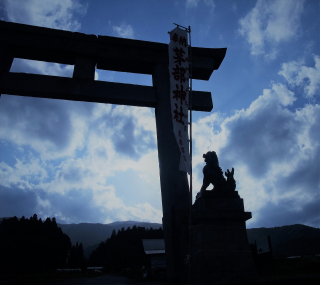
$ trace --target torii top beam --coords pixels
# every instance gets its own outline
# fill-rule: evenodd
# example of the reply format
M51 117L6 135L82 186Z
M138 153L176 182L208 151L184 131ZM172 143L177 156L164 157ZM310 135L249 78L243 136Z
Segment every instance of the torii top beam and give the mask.
M158 64L168 64L168 44L104 36L88 35L80 33L33 26L8 22L0 21L0 43L1 55L0 62L7 61L8 57L59 63L64 64L75 65L73 79L64 77L11 73L7 70L0 70L0 79L1 93L6 94L49 98L139 106L156 107L156 96L153 87L128 84L114 83L99 81L94 81L94 75L95 65L98 69L146 74L152 74L154 66ZM218 69L226 53L226 48L217 49L192 47L192 57L193 79L208 80L214 70ZM210 112L213 106L210 92L193 91L193 103L192 110Z
M89 35L76 32L65 31L8 22L0 21L0 36L2 44L11 46L15 57L27 59L53 62L74 65L76 56L95 57L98 69L137 73L148 74L152 74L152 69L155 63L168 63L168 44L104 36ZM217 70L225 57L226 52L226 48L202 48L192 47L193 79L209 80L213 70Z

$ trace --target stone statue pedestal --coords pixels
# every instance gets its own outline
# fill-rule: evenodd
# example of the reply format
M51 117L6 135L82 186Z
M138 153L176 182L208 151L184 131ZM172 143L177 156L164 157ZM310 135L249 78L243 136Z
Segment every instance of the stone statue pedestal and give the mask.
M205 191L202 196L197 199L193 206L192 240L193 244L192 252L193 258L191 262L192 284L209 284L231 282L245 282L254 280L257 276L252 255L247 238L245 221L251 218L251 212L245 212L243 202L237 191L221 190L214 190L210 191Z

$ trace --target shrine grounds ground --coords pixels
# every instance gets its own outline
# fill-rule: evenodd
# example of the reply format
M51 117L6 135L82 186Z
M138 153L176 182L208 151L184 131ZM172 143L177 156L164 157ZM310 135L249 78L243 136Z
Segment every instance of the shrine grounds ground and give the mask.
M101 275L103 276L88 278L89 277L81 278L55 279L47 280L40 279L32 280L14 280L6 282L4 281L0 281L0 284L21 285L31 284L36 285L68 285L66 284L75 285L97 284L124 285L166 285L169 283L163 282L143 282L130 279L121 276L109 275ZM316 275L302 276L297 276L288 278L268 279L263 280L263 279L253 283L233 283L236 285L246 284L267 285L307 285L320 284L320 274ZM233 284L229 283L227 284L233 285Z
M167 282L159 282L142 279L142 274L135 272L129 272L123 276L94 272L92 273L72 272L57 273L43 275L21 276L17 276L9 278L0 278L0 284L17 285L25 285L29 284L36 285L57 285L78 284L83 285L90 284L131 285L167 285ZM258 280L256 282L248 283L234 283L239 285L243 284L262 285L307 285L320 284L320 256L306 256L308 257L294 258L279 258L274 260L274 267L264 268L264 270L257 268L259 276ZM233 283L227 283L232 285Z

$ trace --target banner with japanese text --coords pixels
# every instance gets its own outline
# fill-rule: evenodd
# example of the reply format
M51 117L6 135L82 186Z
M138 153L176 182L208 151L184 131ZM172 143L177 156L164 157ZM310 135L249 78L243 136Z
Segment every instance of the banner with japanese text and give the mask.
M191 167L189 151L188 132L188 116L189 94L189 63L188 50L187 31L177 27L170 32L169 55L170 92L173 129L176 140L180 149L181 155L179 170L191 173Z

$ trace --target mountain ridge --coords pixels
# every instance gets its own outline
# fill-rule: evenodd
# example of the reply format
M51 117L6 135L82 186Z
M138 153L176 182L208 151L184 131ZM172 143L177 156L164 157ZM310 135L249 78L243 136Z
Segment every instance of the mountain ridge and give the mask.
M311 255L320 254L320 229L300 224L295 224L293 225L289 225L277 227L267 228L264 227L247 229L247 235L249 243L253 243L260 238L270 236L273 252L276 257L292 256L299 255ZM158 228L163 226L159 223L141 222L131 221L118 221L107 224L98 223L58 224L62 231L70 237L72 244L82 243L85 256L88 257L95 248L97 248L100 243L106 241L111 236L113 229L117 232L123 228L127 229L128 227L132 228L133 226L149 228ZM4 219L0 218L0 222Z
M247 235L249 243L253 243L258 239L263 237L270 236L273 252L276 257L292 256L299 255L307 255L320 254L320 229L300 224L296 224L292 225L288 225L279 227L266 228L264 227L247 229ZM82 242L84 246L85 256L89 256L92 251L102 242L106 240L110 237L113 230L117 231L122 228L133 227L135 224L137 227L154 228L162 227L163 224L155 223L128 221L124 221L122 222L116 222L108 224L99 224L99 225L87 223L82 225L84 234L82 240L77 242ZM74 232L72 232L72 227L64 226L62 225L62 230L69 235L73 243L75 243L77 238L81 238ZM95 232L99 232L98 227L104 232L95 235Z
M127 229L128 227L132 227L136 225L138 227L153 228L157 228L162 227L162 224L156 223L141 222L129 221L114 222L109 224L91 223L67 224L58 224L59 227L61 227L62 231L67 234L70 238L72 243L74 244L77 242L82 243L84 248L89 247L104 241L111 236L113 230L117 231L123 228Z

